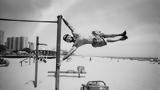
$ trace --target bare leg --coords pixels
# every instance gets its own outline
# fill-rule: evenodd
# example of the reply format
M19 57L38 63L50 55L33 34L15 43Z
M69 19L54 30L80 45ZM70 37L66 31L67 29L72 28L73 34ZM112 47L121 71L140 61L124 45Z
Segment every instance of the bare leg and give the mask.
M105 40L108 42L112 42L123 41L129 38L126 36L122 36L121 38L117 39L109 39Z
M110 42L116 42L121 40L117 39L119 40L116 40L109 39L105 41Z
M105 38L113 37L122 36L119 34L103 34L102 36Z
M126 31L122 32L124 33L118 34L102 34L102 37L107 38L113 37L111 38L115 37L120 36L125 36L126 35Z

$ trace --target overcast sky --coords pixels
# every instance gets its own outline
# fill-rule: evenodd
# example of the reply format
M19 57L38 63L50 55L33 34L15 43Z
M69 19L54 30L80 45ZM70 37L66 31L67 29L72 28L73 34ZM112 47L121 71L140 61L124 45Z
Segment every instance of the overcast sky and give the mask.
M69 21L71 25L73 25L76 30L82 34L87 35L93 30L100 30L105 33L111 34L112 33L120 33L127 29L127 35L130 38L123 42L112 43L100 48L94 48L90 45L86 45L79 48L76 52L78 54L87 55L91 55L96 56L94 55L113 56L146 56L144 57L153 56L160 56L160 11L159 13L160 7L160 0L66 0L10 0L0 0L0 18L22 19L43 20L57 20L57 15L61 15ZM25 36L29 37L29 41L35 42L36 36L40 36L40 41L48 44L48 48L55 48L56 44L56 24L31 23L13 22L0 21L0 30L5 30L5 37L18 36ZM69 50L73 44L66 43L62 40L62 49ZM69 29L62 23L62 37L66 33L70 33Z

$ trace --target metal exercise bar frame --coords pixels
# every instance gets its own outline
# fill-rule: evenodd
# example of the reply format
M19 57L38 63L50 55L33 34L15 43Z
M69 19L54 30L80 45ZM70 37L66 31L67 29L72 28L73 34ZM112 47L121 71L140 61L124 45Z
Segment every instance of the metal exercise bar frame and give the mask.
M74 71L60 71L61 74L78 74L78 76L72 75L58 75L61 77L73 77L84 78L85 76L80 75L82 74L86 74L86 72L82 72ZM48 71L48 73L56 73L56 71ZM55 75L47 75L50 76L54 76L55 78Z
M34 87L36 88L37 87L37 83L38 73L38 57L39 51L38 53L39 44L38 46L39 42L39 37L36 37L36 56L35 69L35 76Z
M33 22L46 23L57 23L57 21L43 21L33 20L29 20L17 19L12 19L0 18L1 21L11 21L24 22Z
M47 44L41 43L39 43L39 37L37 35L36 40L36 56L35 69L35 76L34 87L36 88L37 87L38 75L38 66L39 52L39 45L43 45L47 46Z
M57 16L58 21L57 22L57 41L56 54L56 68L55 79L56 77L55 84L55 90L59 90L59 79L60 75L59 77L60 71L60 51L61 47L60 49L61 43L61 25L62 19L62 15L58 15L60 16Z
M78 78L85 78L85 76L81 76L69 75L58 75L61 77L65 77ZM48 77L55 77L55 75L48 75Z
M78 74L78 73L82 74L86 74L86 72L82 72L74 71L60 71L60 73L65 73L74 74ZM48 71L48 73L57 73L54 71Z
M57 18L59 20L55 21L44 21L30 20L22 20L18 19L20 20L16 19L12 19L0 18L0 21L10 21L25 22L33 22L48 23L57 23L57 40L56 55L56 70L55 77L56 75L55 79L56 77L55 84L55 90L59 90L59 79L60 65L60 53L61 39L61 29L62 15L58 15ZM35 87L37 87L37 81L38 67L38 60L36 57L35 71L35 79L34 84L35 82ZM37 37L37 42L39 42L38 39ZM36 56L38 57L38 53ZM38 50L38 47L37 48Z

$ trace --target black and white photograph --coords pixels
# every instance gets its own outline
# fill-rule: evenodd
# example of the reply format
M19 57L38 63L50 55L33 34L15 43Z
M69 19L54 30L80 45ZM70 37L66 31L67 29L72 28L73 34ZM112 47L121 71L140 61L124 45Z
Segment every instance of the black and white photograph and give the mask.
M160 90L160 16L160 0L0 0L0 90Z

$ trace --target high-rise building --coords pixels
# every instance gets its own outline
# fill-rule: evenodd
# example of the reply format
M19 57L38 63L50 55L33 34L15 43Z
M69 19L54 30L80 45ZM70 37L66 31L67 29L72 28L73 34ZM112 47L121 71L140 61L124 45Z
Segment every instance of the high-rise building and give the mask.
M18 37L16 37L16 43L17 47L16 45L16 50L20 50L21 49L20 46L20 38Z
M20 39L20 50L24 49L22 48L27 48L28 46L28 38L26 37L19 37Z
M11 48L12 50L16 50L16 45L17 47L16 42L16 38L14 37L11 38L11 44L12 42Z
M12 42L11 37L8 37L7 40L6 45L9 50L11 50L12 46Z
M7 48L10 50L21 50L25 48L28 48L28 38L26 37L8 37L7 40Z
M0 45L4 44L4 31L0 30Z

